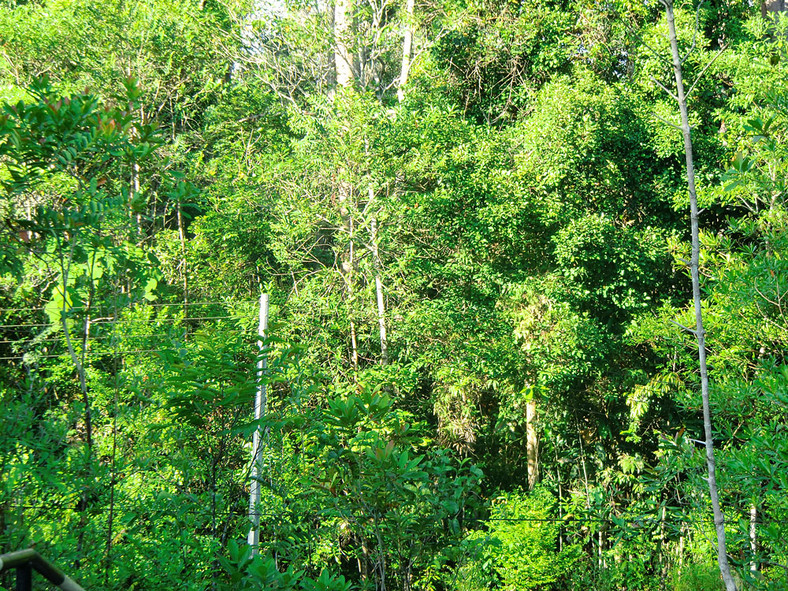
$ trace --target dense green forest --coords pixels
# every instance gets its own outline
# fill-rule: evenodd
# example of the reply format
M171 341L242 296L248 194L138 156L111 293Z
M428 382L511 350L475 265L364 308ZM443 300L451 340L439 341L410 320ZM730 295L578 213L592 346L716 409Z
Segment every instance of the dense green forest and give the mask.
M788 589L788 54L788 23L776 2L581 0L337 0L333 3L296 0L1 0L0 16L0 553L33 546L88 590L628 590L722 590L725 557L733 574L726 589ZM698 338L705 335L714 459L709 463ZM693 164L699 215L699 251L693 253L687 163ZM696 322L691 272L697 259L703 327ZM708 466L715 464L721 510L715 526ZM693 158L682 136L681 102L687 105ZM0 588L13 588L13 572L4 572Z

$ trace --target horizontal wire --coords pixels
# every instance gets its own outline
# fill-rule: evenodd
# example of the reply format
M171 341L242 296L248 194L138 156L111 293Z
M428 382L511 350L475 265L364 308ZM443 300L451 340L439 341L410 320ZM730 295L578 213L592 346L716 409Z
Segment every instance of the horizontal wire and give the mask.
M489 517L479 521L483 523L493 521L516 522L552 523L556 522L577 524L588 523L623 523L629 525L642 525L654 523L679 524L714 524L713 519L694 519L664 520L658 517L645 516L641 518L626 519L594 518L574 518L570 519L558 518L497 518ZM62 509L70 502L58 502L50 505L10 505L9 509L43 510L50 509ZM119 499L114 501L114 505L127 507L138 506L143 503L144 499L135 499L123 500ZM218 513L226 515L248 515L248 508L244 507L236 510L231 509ZM260 517L264 517L280 519L291 515L287 513L256 513ZM764 525L771 522L757 520L757 525ZM79 496L76 492L70 501L78 500ZM198 505L199 501L193 501Z
M236 318L239 317L231 314L224 316L214 316L192 317L176 318L154 319L126 320L97 320L90 325L105 324L115 324L120 325L142 323L152 325L160 323L168 323L184 321L209 320ZM34 328L49 327L54 325L48 323L42 324L27 324L5 325L0 324L0 329L9 328Z
M119 350L109 350L101 354L104 355L146 353L160 353L177 351L178 349L174 347L170 348L160 349ZM40 359L50 359L61 358L69 355L68 351L60 354L37 355L30 353L33 361ZM13 360L24 360L26 356L12 356L0 357L0 360L6 361Z
M117 339L118 341L136 339L164 339L168 338L168 334L135 334L113 333L112 334L94 335L89 335L86 340L89 342L101 341L105 341ZM62 343L65 337L58 332L45 337L36 337L0 340L0 344L12 344L20 345L28 343L34 344L37 343ZM72 336L72 340L82 342L84 338L84 334L79 333Z
M143 307L173 307L196 306L200 305L204 306L213 305L231 305L231 302L219 301L212 301L208 302L188 302L166 303L149 303L133 302L132 305L139 305ZM46 309L46 307L40 307L0 308L0 312L17 311L42 311ZM89 306L71 306L68 310L78 310L87 309ZM92 309L97 310L109 310L109 308L101 308L93 306Z
M89 336L87 339L88 342L97 341L103 341L115 339L121 340L149 338L152 339L162 339L167 337L167 335L156 334L138 335L108 334L110 335L103 335ZM21 339L0 340L0 344L14 344L21 345L27 343L58 343L62 342L64 337L62 335L52 337ZM82 341L84 335L78 334L73 337L75 340Z

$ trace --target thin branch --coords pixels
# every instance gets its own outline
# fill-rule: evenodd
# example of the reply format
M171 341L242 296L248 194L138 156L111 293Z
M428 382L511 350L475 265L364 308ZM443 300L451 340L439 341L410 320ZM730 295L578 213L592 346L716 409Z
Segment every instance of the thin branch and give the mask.
M652 75L649 74L649 76L653 82L654 82L664 91L676 101L678 102L679 100L677 96L670 90L660 82L657 78Z
M664 57L644 41L640 34L636 32L633 28L629 27L630 32L635 36L640 44L644 47L660 62L672 68L672 62Z
M758 288L757 283L753 283L753 287L756 292L760 295L760 297L769 303L778 308L782 307L781 306L778 302L773 300L768 297Z
M679 131L683 131L681 127L674 124L662 118L654 113L652 113L652 117L653 116L658 120L664 124L669 126Z
M714 57L707 64L701 71L696 78L694 82L690 87L685 96L685 98L689 98L692 92L706 71L717 59L727 48L727 45L722 47Z
M684 58L680 62L682 66L693 52L696 46L696 42L698 29L699 19L699 13L702 3L703 2L699 2L698 6L695 13L695 26L693 32L693 40L691 45Z
M696 330L692 329L689 328L673 320L670 320L671 323L692 334L697 336L698 332Z

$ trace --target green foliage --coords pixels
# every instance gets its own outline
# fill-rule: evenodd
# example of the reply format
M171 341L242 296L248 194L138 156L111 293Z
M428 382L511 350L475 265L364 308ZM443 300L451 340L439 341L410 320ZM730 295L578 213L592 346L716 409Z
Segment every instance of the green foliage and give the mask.
M674 572L671 584L671 588L676 591L718 591L723 588L719 574L719 570L716 565L700 564L691 564L681 568L677 568Z
M0 94L9 100L0 117L0 271L0 401L8 419L0 437L0 540L4 551L35 543L88 587L107 589L325 589L617 589L702 588L715 582L705 567L713 558L701 466L697 379L692 339L671 321L689 327L681 137L657 118L673 121L673 105L651 78L668 84L660 6L652 4L443 2L406 12L404 3L354 3L348 37L356 78L353 88L336 90L331 6L291 2L255 12L248 3L44 1L8 3L0 14ZM677 8L679 35L690 79L709 66L690 97L704 212L701 259L721 475L732 556L751 585L779 587L786 558L786 375L784 174L786 115L783 24L747 18L748 6L701 6ZM261 288L270 293L272 322L266 342L268 403L264 420L251 419L256 370L255 302ZM247 532L248 438L263 428L259 555L240 542ZM415 30L413 60L403 102L394 103L404 26ZM527 479L528 444L538 452L542 485L530 494L518 492ZM749 506L758 509L756 554L749 546ZM387 358L380 342L379 321L388 329ZM745 572L752 559L762 564L757 577Z
M352 585L342 576L332 576L328 570L323 569L317 578L305 577L303 571L294 571L292 566L282 573L278 568L276 562L273 557L265 557L259 554L252 555L251 548L245 545L241 546L232 540L227 546L228 558L220 557L220 562L229 575L229 581L223 588L230 590L249 590L266 589L288 591L351 591Z
M581 556L580 546L570 546L558 551L558 538L561 525L555 514L556 501L552 495L543 488L539 487L529 494L511 493L499 497L492 503L490 515L486 523L487 533L476 533L471 544L477 547L478 558L463 569L481 571L500 580L502 589L510 590L523 589L547 589L567 575Z
M356 550L358 559L370 561L376 580L385 580L387 570L401 581L413 576L420 577L427 583L429 566L440 568L452 546L458 543L464 533L464 521L472 515L475 508L474 497L482 476L481 471L469 462L454 462L445 450L424 450L427 443L407 421L408 414L393 409L391 399L385 394L363 393L329 401L323 418L325 431L318 435L323 465L311 476L313 485L323 491L328 504L324 514L343 523L361 544Z
M579 42L573 35L576 20L571 11L547 2L538 2L524 5L504 4L500 7L486 7L483 3L469 5L448 31L432 49L432 57L436 64L445 68L448 80L457 103L464 105L467 114L476 120L494 124L508 123L517 119L518 114L531 108L534 95L545 82L557 75L571 69L572 58L578 50Z

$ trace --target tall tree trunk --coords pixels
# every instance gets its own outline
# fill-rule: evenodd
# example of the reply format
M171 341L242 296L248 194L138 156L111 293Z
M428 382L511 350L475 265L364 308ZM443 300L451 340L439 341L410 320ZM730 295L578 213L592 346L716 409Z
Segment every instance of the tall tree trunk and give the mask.
M349 50L348 45L352 21L352 0L335 0L334 13L334 40L335 46L334 50L335 70L337 86L341 88L348 88L352 86L354 78L353 73L353 61L352 54Z
M251 476L249 510L249 518L252 524L247 540L252 549L252 555L258 552L260 516L259 507L261 496L260 481L262 474L263 447L266 433L261 429L259 423L253 434L253 450ZM267 366L267 358L263 353L264 341L268 328L269 302L268 293L263 293L260 297L259 307L258 344L260 356L257 363L257 385L254 412L254 419L258 422L266 416L267 398L267 389L264 376Z
M344 171L340 170L338 174L339 180L337 194L339 209L344 229L349 237L348 260L340 260L340 271L346 284L349 322L351 341L351 360L354 371L358 371L358 348L355 323L353 317L354 283L354 226L352 202L353 187L347 180L342 178ZM339 89L350 89L353 85L352 55L348 47L352 18L353 7L352 0L336 0L334 8L334 38L335 48L334 52L336 81Z
M703 325L702 306L699 275L699 217L694 172L694 162L687 103L682 75L682 62L678 46L672 0L661 0L666 10L672 58L677 91L676 98L680 108L681 126L684 142L688 190L690 199L692 244L691 265L692 286L696 324L694 333L697 337L701 383L708 483L717 538L717 561L726 591L736 591L736 585L731 573L727 555L724 515L720 506L717 482L710 407L708 372L706 358L705 333Z
M526 436L528 480L528 486L529 490L533 490L538 480L538 436L536 427L537 413L537 405L536 396L533 392L530 398L527 402L526 411Z
M358 372L359 361L357 337L354 318L355 286L354 270L355 265L354 223L349 206L352 193L352 189L349 184L343 182L340 188L340 209L345 227L349 235L348 260L341 262L341 270L347 289L347 305L351 343L351 360L354 371Z
M413 24L415 0L406 0L405 26L403 36L403 50L402 55L401 70L397 86L397 97L401 103L404 99L404 87L407 82L411 63L413 48L414 25Z
M755 503L751 503L749 514L750 518L749 536L751 553L752 556L750 566L750 570L753 574L757 573L759 565L758 566L757 551L757 524L758 512Z
M379 251L377 220L373 218L371 222L371 246L375 269L375 275L376 295L381 355L380 359L381 365L388 365L388 346L385 313L385 301L383 292L382 273L382 266ZM373 192L370 188L370 196Z
M178 232L181 250L181 262L180 267L182 279L184 308L183 308L184 317L188 317L188 271L186 255L185 230L184 220L182 210L182 205L179 200L176 206L178 228Z
M140 168L137 162L132 163L130 188L131 196L130 200L133 207L135 207L135 201L140 190L140 181L139 177L140 173ZM138 210L135 216L135 221L137 238L140 239L142 235L142 213Z

